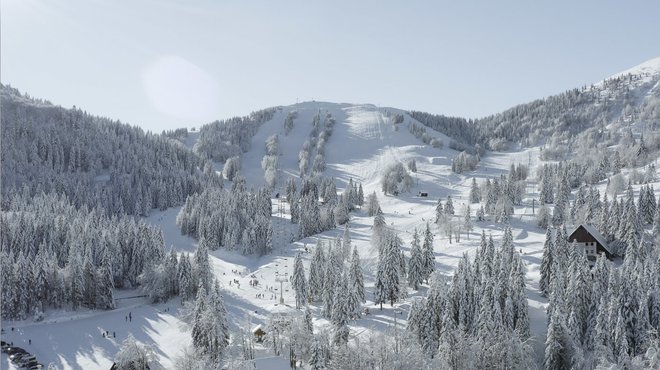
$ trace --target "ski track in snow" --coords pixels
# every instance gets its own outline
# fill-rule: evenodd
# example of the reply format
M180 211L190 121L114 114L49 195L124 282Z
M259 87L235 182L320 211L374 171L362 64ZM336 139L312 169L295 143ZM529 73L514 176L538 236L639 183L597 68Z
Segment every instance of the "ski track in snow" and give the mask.
M421 230L434 218L436 202L451 195L458 215L461 219L473 176L480 182L507 173L511 164L532 164L523 207L517 207L511 221L515 244L527 266L527 285L533 347L538 363L542 362L545 337L547 300L540 296L538 288L539 270L545 232L536 227L531 208L532 199L538 199L534 171L539 163L539 148L499 153L488 152L475 171L462 175L451 173L451 159L458 153L448 148L438 149L425 145L408 131L408 124L415 121L402 111L370 105L359 105L308 102L281 108L271 121L264 124L253 138L251 150L243 155L241 173L254 189L264 184L261 160L265 154L265 139L279 133L280 157L280 175L276 190L282 193L286 177L298 178L298 153L311 130L313 116L321 110L321 124L327 111L336 119L334 130L326 145L327 176L335 178L340 193L351 179L362 183L365 196L376 191L389 228L398 232L403 241L403 250L408 254L413 229ZM164 304L148 304L144 298L120 300L117 309L110 311L88 311L68 312L49 310L45 322L2 322L7 334L2 337L29 350L44 364L54 362L62 369L84 369L109 368L122 340L131 332L139 342L155 344L158 359L165 368L171 368L175 357L191 342L186 325L175 316L181 302L176 299ZM210 253L213 269L222 286L232 329L240 329L249 319L250 325L265 324L270 314L276 312L294 312L294 294L288 283L283 284L284 292L280 292L280 284L275 281L277 274L292 274L294 254L301 252L308 270L312 249L318 239L331 240L343 233L343 226L303 240L290 242L298 227L289 222L287 204L282 219L277 214L279 200L273 199L274 250L272 254L260 257L242 255L221 249ZM451 243L432 225L437 270L450 275L464 253L473 254L479 245L482 230L493 235L498 245L503 233L502 225L489 222L474 222L474 229L467 239L463 234L460 243ZM417 292L409 290L409 299L392 307L384 304L382 312L370 300L364 305L371 313L350 324L352 337L367 335L373 330L390 330L394 324L394 309L402 309L405 313L397 318L398 330L405 328L405 318L412 299L425 296L428 287L424 286ZM359 210L351 214L350 225L352 242L359 250L364 271L367 299L371 298L378 254L370 244L372 218ZM407 163L411 159L416 159L418 171L413 175L414 185L410 192L396 197L382 194L380 190L380 175L387 165L397 162ZM176 225L176 218L181 206L163 211L154 211L145 221L163 230L166 248L171 246L181 253L194 253L197 241L181 234ZM283 123L289 110L299 111L292 130L287 136L283 132ZM263 357L261 368L273 368L272 352L257 346L257 357ZM320 307L316 304L311 306L317 328L330 324L320 316ZM386 113L404 113L405 119L396 129ZM195 131L184 144L191 149L200 134ZM427 127L427 132L443 140L447 147L449 139ZM117 338L102 338L102 330L116 331ZM118 291L117 296L138 295L140 291ZM2 356L2 368L13 368L6 356ZM133 322L120 321L129 311L133 314ZM416 197L419 191L429 192L429 198ZM260 281L257 287L249 286L251 278ZM284 305L277 304L280 293L286 301ZM223 164L215 164L219 172ZM660 186L655 183L656 192L660 191ZM473 216L477 205L472 205ZM598 187L604 191L604 183Z

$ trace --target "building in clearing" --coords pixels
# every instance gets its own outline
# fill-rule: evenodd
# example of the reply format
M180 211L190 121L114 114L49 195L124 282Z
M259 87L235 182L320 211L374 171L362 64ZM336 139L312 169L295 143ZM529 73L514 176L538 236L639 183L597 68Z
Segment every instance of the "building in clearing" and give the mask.
M255 337L256 341L256 342L261 343L263 342L263 337L264 337L266 333L263 329L263 327L262 325L258 325L252 329L252 332Z
M570 233L568 239L569 243L576 243L578 247L583 248L590 264L594 263L598 255L603 254L609 259L613 259L613 255L608 248L607 241L598 230L591 225L587 224L580 224Z

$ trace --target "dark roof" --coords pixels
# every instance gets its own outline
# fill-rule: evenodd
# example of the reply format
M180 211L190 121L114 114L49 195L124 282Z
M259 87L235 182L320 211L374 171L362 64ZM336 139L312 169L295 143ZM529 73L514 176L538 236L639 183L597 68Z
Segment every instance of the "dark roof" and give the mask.
M575 227L575 229L568 235L571 236L581 227L584 228L587 232L588 233L595 238L598 243L609 253L612 254L608 247L608 244L606 238L593 226L589 224L580 224Z

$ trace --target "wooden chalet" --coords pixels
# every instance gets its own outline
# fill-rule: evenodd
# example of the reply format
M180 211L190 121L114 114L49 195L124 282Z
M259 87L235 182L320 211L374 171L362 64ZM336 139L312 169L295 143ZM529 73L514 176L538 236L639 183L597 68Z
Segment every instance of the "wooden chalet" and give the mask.
M591 225L587 224L580 224L569 234L568 239L569 243L576 243L578 247L582 248L587 256L587 258L592 265L595 262L598 255L603 254L610 260L614 257L608 247L607 241L597 229Z
M263 342L263 337L264 337L266 333L263 329L262 325L258 325L252 329L252 332L256 339L256 342L260 343Z

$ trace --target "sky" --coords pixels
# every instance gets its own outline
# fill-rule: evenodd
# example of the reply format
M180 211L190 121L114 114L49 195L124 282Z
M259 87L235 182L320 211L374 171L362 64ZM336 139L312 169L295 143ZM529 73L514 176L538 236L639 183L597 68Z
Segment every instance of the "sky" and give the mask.
M0 0L0 82L67 108L73 106L155 132L182 127L196 127L214 120L247 114L253 110L311 100L372 104L470 118L497 113L516 105L595 82L660 55L660 1L587 0L583 1L302 1L44 0Z

